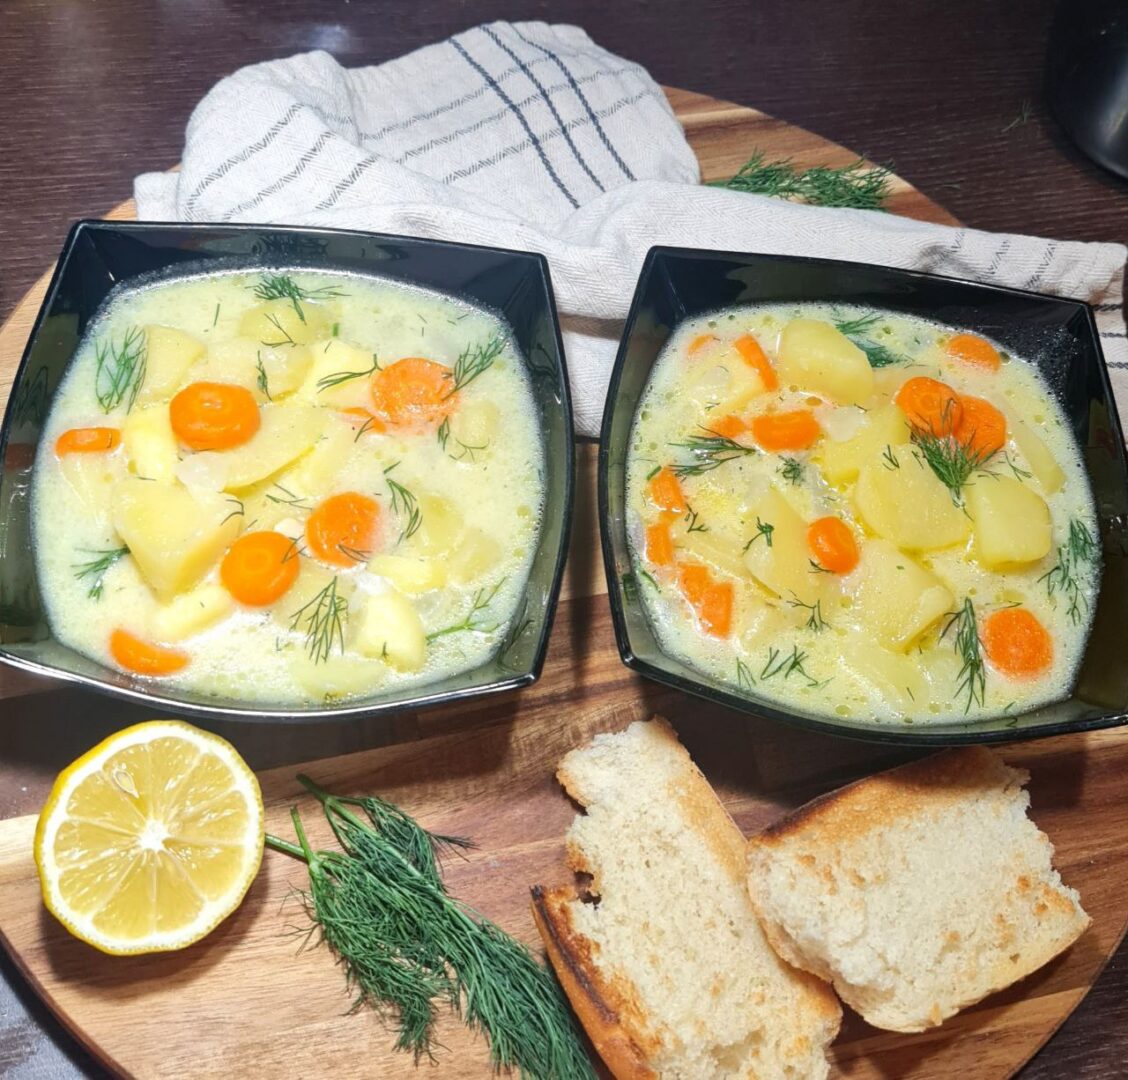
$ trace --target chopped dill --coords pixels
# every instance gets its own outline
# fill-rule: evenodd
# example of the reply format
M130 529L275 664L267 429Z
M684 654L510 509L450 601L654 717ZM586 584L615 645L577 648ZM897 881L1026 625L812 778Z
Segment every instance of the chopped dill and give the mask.
M315 664L328 660L335 642L340 651L344 653L344 640L343 623L347 621L349 605L347 599L338 595L337 590L338 579L335 575L326 586L291 616L290 629L297 630L304 624L306 650Z
M313 289L307 289L300 286L288 275L263 275L255 286L251 287L254 295L260 300L267 301L278 299L288 299L302 323L306 321L304 311L301 305L301 300L320 300L347 295L337 286L325 286Z
M884 467L890 470L900 469L900 463L893 450L891 445L887 444L882 455Z
M318 393L357 378L367 377L382 369L377 355L374 351L372 367L359 371L343 371L330 374L319 378L316 385Z
M220 524L224 524L233 517L245 517L245 507L243 502L234 496L226 496L228 502L233 504L234 508L229 513Z
M812 569L808 572L826 574L830 573L832 572L823 567L813 559L808 559L809 563Z
M269 388L268 376L262 359L260 350L256 356L257 382L258 388L268 400L272 400Z
M766 161L764 152L757 150L733 177L723 181L714 181L709 185L754 194L780 198L820 206L881 210L890 192L890 169L871 165L861 159L838 168L823 166L801 169L788 160Z
M655 591L661 593L661 587L651 574L645 570L640 570L639 574L643 579L655 589Z
M137 398L146 373L147 350L145 332L136 326L126 332L120 344L115 345L112 338L107 341L99 341L95 349L96 360L95 395L104 413L109 413L123 402L127 401L127 412L131 410Z
M742 691L749 691L755 687L756 681L749 666L738 657L736 660L736 681L738 688Z
M1085 524L1075 517L1070 521L1069 532L1066 543L1058 547L1056 564L1038 579L1046 585L1047 595L1052 599L1059 593L1067 599L1069 605L1067 611L1072 622L1077 625L1088 611L1089 602L1082 592L1080 576L1083 565L1096 563L1099 553L1098 544Z
M804 469L803 464L797 459L792 457L783 457L781 465L778 470L783 479L793 484L799 484L803 481Z
M76 564L72 568L76 579L90 578L90 585L86 596L92 599L100 599L103 593L105 577L111 567L131 550L126 546L113 549L80 549L86 553L97 557L90 560Z
M465 348L456 361L452 373L447 377L453 381L453 385L444 396L444 400L452 396L482 374L492 366L504 349L505 341L504 336L495 333L485 344L469 345Z
M281 322L277 316L272 313L266 315L266 319L275 327L282 336L280 340L276 341L263 341L260 343L268 347L277 348L285 346L295 347L297 343L286 329L282 326Z
M280 494L275 494L270 491L265 493L266 499L274 503L289 505L297 509L308 511L312 509L304 497L296 494L279 482L275 482L271 487L277 489Z
M763 522L757 515L756 525L757 531L745 545L742 551L747 552L757 540L763 537L768 548L772 548L773 542L772 535L774 531L774 524Z
M951 613L940 635L941 641L954 629L953 647L962 660L956 697L966 694L965 713L969 712L973 704L983 705L985 701L986 670L982 654L975 610L971 597L966 597L960 609Z
M213 319L212 328L214 328L217 324L220 311L221 307L221 304L217 302Z
M908 363L908 357L895 353L886 346L875 342L867 335L882 318L878 313L872 313L852 319L836 321L835 326L842 334L851 339L852 343L865 353L872 368L878 368L899 364Z
M688 502L686 503L687 511L683 519L687 524L687 531L688 533L709 531L709 527L699 522L699 515Z
M422 515L416 495L406 487L395 480L390 474L401 462L397 461L383 470L392 498L392 511L407 519L397 539L397 544L415 534L422 525Z
M501 622L483 622L479 616L486 610L506 580L502 578L487 592L485 588L479 588L474 594L468 614L460 622L427 634L427 642L429 643L441 637L458 632L491 633L501 626Z
M782 673L784 680L788 679L793 673L807 680L808 685L813 688L820 685L817 680L814 680L804 668L804 663L808 656L806 652L798 650L798 646L793 646L791 653L786 656L781 657L781 650L772 647L768 648L768 658L760 674L761 681L771 678Z
M882 316L878 313L874 312L848 320L837 320L835 325L839 332L848 337L865 334L869 331L881 320Z
M450 426L449 416L442 421L437 431L437 439L441 447L453 461L462 461L467 459L472 463L476 460L475 455L487 449L489 445L489 441L479 445L467 444L452 434ZM448 447L452 440L459 449L457 453L451 453Z
M675 463L670 467L678 478L700 475L716 468L731 460L757 453L757 448L743 445L703 427L704 435L690 435L685 442L672 443L673 447L689 451L690 458L689 462Z
M645 479L648 481L652 479L661 471L662 466L660 464L654 466L646 475Z
M913 440L924 460L934 473L949 490L953 501L957 506L961 504L961 489L973 472L977 471L994 456L995 451L979 453L949 436L937 436L927 432L916 431L913 435Z
M823 617L821 609L821 600L817 600L814 604L809 604L802 601L793 593L793 599L787 602L790 607L797 608L803 608L809 612L809 616L805 624L807 628L819 633L829 625Z

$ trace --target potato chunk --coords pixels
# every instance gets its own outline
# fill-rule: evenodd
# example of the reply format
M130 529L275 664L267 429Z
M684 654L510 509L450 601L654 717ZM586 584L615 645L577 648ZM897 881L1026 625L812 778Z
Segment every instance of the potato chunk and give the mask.
M446 452L457 460L472 461L488 450L496 434L500 419L498 407L490 400L480 399L462 403L450 418Z
M854 492L854 502L865 524L875 533L892 541L902 548L925 551L945 548L965 540L969 531L968 518L952 501L949 491L917 453L905 448L894 453L896 467L879 454L862 465Z
M277 348L262 346L256 355L258 377L256 389L269 400L277 400L296 392L305 380L313 364L313 354L307 346L301 346Z
M126 418L122 430L123 443L130 470L136 475L163 482L171 482L174 478L179 457L177 441L171 427L168 403L162 403L146 408L132 411Z
M245 337L237 337L213 345L184 374L182 382L186 385L196 382L215 382L240 386L252 391L260 401L266 398L259 389L259 374L257 368L257 358L263 347L260 343Z
M338 338L315 342L311 347L312 363L297 393L300 400L342 409L368 406L370 402L370 375L374 369L374 353ZM351 373L357 376L325 386L322 381Z
M798 600L805 604L814 604L823 592L822 575L812 572L806 536L807 524L781 493L774 489L754 503L746 523L751 541L743 555L746 568L763 586L784 600Z
M786 324L780 334L776 365L781 383L797 385L800 389L822 395L842 404L861 404L873 394L874 376L866 354L831 324L818 320L799 318Z
M876 692L891 711L909 714L916 710L918 702L924 703L928 690L928 683L917 653L894 652L877 644L866 634L849 634L840 646L841 656L846 663L872 691Z
M1019 479L997 475L994 479L980 478L966 488L967 508L973 522L975 550L980 561L989 568L996 569L1036 562L1049 553L1052 541L1052 525L1050 511L1045 501Z
M478 528L468 528L458 544L457 548L446 560L450 580L457 584L465 584L474 583L495 566L502 556L502 550L499 542Z
M884 648L903 653L925 631L954 606L954 596L941 580L886 540L877 539L863 543L859 567L851 576L856 612L866 633L872 635Z
M249 441L230 450L220 452L226 471L225 490L232 491L242 489L280 470L310 449L320 436L326 420L325 413L311 406L292 404L263 405L260 411L260 428Z
M412 602L395 590L368 597L354 639L355 649L368 656L383 658L399 670L414 671L422 667L426 658L426 637L421 620Z
M221 494L202 491L190 492L179 485L128 477L115 486L113 494L114 526L133 556L142 575L164 603L195 585L216 562L239 533L242 519L234 513L231 500Z
M1013 416L1008 416L1008 427L1012 439L1043 490L1047 494L1052 494L1059 490L1064 482L1064 473L1043 441L1025 422Z
M372 558L368 564L369 571L390 581L399 591L408 595L418 595L444 586L447 581L447 569L443 561L438 559L392 554L380 554Z
M454 504L442 497L423 493L417 498L421 517L420 525L409 541L411 548L425 555L436 557L449 557L456 549L466 534L466 524Z
M152 635L158 640L164 642L178 642L202 631L220 620L232 610L233 602L231 595L220 585L213 583L203 583L190 591L174 598L170 603L158 607L151 615L149 625Z
M866 462L881 457L886 447L901 446L909 441L910 429L897 405L887 404L872 411L855 435L841 442L824 441L820 451L818 463L826 480L835 485L852 481L857 477L862 465Z
M186 372L205 353L205 344L181 330L159 325L150 325L145 328L146 340L145 376L138 394L138 404L148 404L169 399L179 387Z
M299 301L297 306L286 297L262 302L249 309L241 318L239 328L242 335L268 346L277 347L307 344L330 336L330 316L322 306L308 301Z

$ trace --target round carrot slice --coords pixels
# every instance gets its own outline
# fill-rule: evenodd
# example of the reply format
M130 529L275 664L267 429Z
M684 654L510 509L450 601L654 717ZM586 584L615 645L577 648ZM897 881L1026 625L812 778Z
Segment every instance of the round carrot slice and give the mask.
M953 435L957 442L966 447L970 454L980 460L984 460L1004 447L1007 436L1007 424L1005 415L989 402L983 399L960 394L960 417L953 430Z
M707 429L711 432L724 438L735 439L749 429L746 422L736 415L729 415L708 423Z
M822 429L810 410L800 409L787 412L760 415L753 419L751 426L753 438L761 448L770 452L807 449L820 437Z
M686 512L687 504L679 480L670 467L664 466L650 479L648 487L650 498L659 509L681 515Z
M276 531L257 531L245 534L235 541L222 560L220 567L220 578L225 588L238 602L251 606L264 606L277 600L291 588L298 576L300 562L294 541Z
M352 427L358 430L358 437L360 431L372 433L384 433L388 429L385 423L374 416L368 409L359 407L349 407L338 411L341 418Z
M456 408L457 400L451 369L445 365L420 357L407 357L375 372L370 383L373 412L378 419L394 426L436 426Z
M942 382L928 377L915 377L906 381L896 393L894 400L905 416L910 425L918 432L939 437L949 435L960 421L961 407L959 396L953 389Z
M970 365L992 371L998 370L1002 361L998 350L984 338L968 333L959 333L950 338L945 347L950 356Z
M714 334L705 333L695 336L690 342L687 348L687 355L691 357L710 344L718 340Z
M322 561L339 566L348 566L367 559L374 549L381 507L375 499L357 492L345 492L328 498L318 505L307 520L305 534L311 552Z
M766 391L778 389L778 377L767 356L757 340L754 336L747 334L737 338L734 342L734 346L748 365L754 369L759 376Z
M1007 608L992 613L984 619L981 632L983 645L988 659L994 668L1004 675L1019 678L1036 676L1050 667L1054 655L1051 634L1032 612L1024 608Z
M852 530L840 519L831 515L812 522L807 531L808 546L815 562L824 569L836 574L847 574L855 568L859 560L859 554L856 540Z
M259 429L261 421L258 407L252 392L244 387L225 383L198 382L190 384L177 393L170 402L169 417L173 432L184 446L196 451L228 449L248 442Z
M162 676L172 674L184 668L189 662L189 655L178 650L148 642L121 628L117 628L110 635L110 653L118 665L128 671L145 676Z
M112 451L121 443L121 434L119 429L110 427L87 427L70 429L62 433L58 438L55 445L56 454L60 457L72 453L91 453Z

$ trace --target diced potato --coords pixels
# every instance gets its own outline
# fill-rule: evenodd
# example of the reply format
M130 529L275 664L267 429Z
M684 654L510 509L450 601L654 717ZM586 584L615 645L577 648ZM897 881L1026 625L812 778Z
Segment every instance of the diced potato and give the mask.
M401 592L412 596L443 587L447 581L447 571L445 563L439 559L393 554L379 554L368 562L368 571L387 579Z
M846 667L850 668L875 692L881 697L890 710L906 714L914 713L926 703L929 687L917 653L909 655L891 651L875 643L867 634L851 634L838 646Z
M769 493L754 503L746 523L751 541L743 555L745 567L762 585L785 601L798 600L805 604L813 604L820 598L824 588L821 574L812 572L806 536L807 524L779 491L773 488ZM770 534L756 535L757 521L765 526L771 526Z
M493 402L485 399L479 399L462 403L450 418L450 437L447 444L447 453L461 460L472 460L489 448L496 434L500 416L498 408Z
M904 652L924 632L954 606L954 595L941 580L886 540L877 539L863 543L859 567L850 576L854 594L854 610L860 620L864 631L881 645L896 652Z
M874 376L866 354L830 323L811 319L794 319L785 325L780 334L776 364L781 383L796 385L801 389L827 397L841 404L862 404L873 394Z
M324 436L318 440L309 454L301 460L278 481L297 493L316 496L328 490L333 482L340 474L356 445L355 432L346 425L329 417L325 423Z
M331 318L323 306L307 301L299 301L297 306L287 298L263 301L245 312L240 322L239 329L241 334L265 345L275 347L309 344L319 339L329 338Z
M478 580L499 561L503 553L499 543L480 529L471 528L466 530L457 547L445 561L451 581L457 584L468 584Z
M777 641L781 635L793 629L792 622L778 606L768 602L760 589L753 587L744 587L740 592L737 604L737 623L736 632L741 648L749 655L762 655L764 649Z
M179 485L128 477L115 486L112 497L114 526L131 553L142 575L160 599L165 602L196 584L218 560L240 531L242 518L234 513L231 500L221 494L199 491L191 492Z
M169 603L156 608L150 617L149 631L156 640L164 642L177 642L196 634L217 622L228 614L233 606L232 597L223 586L213 583L203 583L190 591L176 597Z
M119 455L98 453L94 454L69 454L59 459L59 467L64 478L81 504L83 511L92 516L101 517L105 515L110 504L112 488L124 476L125 462Z
M277 400L293 393L301 387L313 365L313 354L308 346L278 347L261 346L256 358L261 364L261 371L256 370L259 378L257 388L261 393L265 384L265 396L270 400Z
M246 337L238 337L215 344L184 373L182 385L200 382L215 382L241 386L249 390L262 400L266 397L260 392L257 359L264 347L258 342Z
M221 451L227 470L225 490L234 491L244 488L282 469L310 449L318 439L325 425L325 412L310 405L288 404L264 405L260 410L261 425L255 435L245 443L230 450Z
M679 532L674 539L675 547L678 551L687 553L694 557L725 573L742 578L747 577L749 571L745 564L742 552L743 544L711 529L709 531Z
M366 407L370 404L370 378L364 376L372 374L374 357L371 351L339 339L330 338L314 342L311 347L312 363L297 393L300 400L341 409L347 408ZM328 386L320 385L322 380L353 372L358 376Z
M123 443L130 470L136 475L163 482L171 482L175 477L177 464L179 459L177 441L171 427L168 403L162 403L147 408L134 410L126 417L122 430Z
M326 658L313 659L300 645L290 651L288 664L296 682L314 699L328 703L341 699L355 697L376 691L386 681L388 670L386 665L371 659L334 653Z
M835 486L855 480L863 463L880 457L887 446L894 447L908 443L911 432L900 409L890 403L873 410L855 435L841 442L824 441L819 454L818 464L826 480Z
M1049 507L1040 496L1020 480L1004 475L989 479L983 476L966 488L967 509L973 523L976 555L983 564L992 569L997 569L1036 562L1049 553L1052 541L1052 525Z
M953 502L948 489L919 455L906 448L894 453L897 464L894 468L880 453L862 465L854 492L854 502L863 521L870 530L903 548L923 551L940 549L962 542L969 534L968 518Z
M205 345L194 337L178 329L157 325L145 327L146 339L145 377L139 390L137 403L142 405L166 400L172 397L181 384L185 373L205 353Z
M326 567L310 559L302 559L298 576L293 585L270 609L272 618L283 627L295 629L298 633L306 633L305 619L312 611L313 602L337 576L336 595L351 604L355 587L350 577L336 575ZM298 626L293 626L295 617L302 608L306 609Z
M426 659L426 637L422 622L412 602L395 590L368 597L359 621L353 641L354 647L364 655L382 658L400 670L411 671L420 670Z
M1052 494L1059 490L1065 481L1064 473L1043 441L1032 429L1020 419L1013 416L1008 416L1008 425L1011 438L1045 493Z
M685 398L701 409L724 409L719 415L739 411L753 398L764 392L765 388L762 381L756 373L732 347L719 354L689 368L684 387Z
M444 498L429 494L421 494L418 498L421 520L420 527L411 539L411 547L423 554L436 557L449 557L461 542L466 532L465 522L452 502Z

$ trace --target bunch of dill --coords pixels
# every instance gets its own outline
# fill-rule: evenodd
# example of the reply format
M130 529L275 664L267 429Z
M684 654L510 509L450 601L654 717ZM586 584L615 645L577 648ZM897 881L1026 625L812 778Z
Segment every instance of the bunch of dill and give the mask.
M726 180L712 182L709 186L723 187L749 193L781 198L818 206L881 210L890 193L890 168L870 165L861 159L842 167L819 166L801 170L789 160L766 161L763 151L756 151L735 175Z
M398 1029L396 1048L411 1052L417 1060L434 1057L434 1028L440 1007L449 1007L488 1038L494 1069L516 1068L521 1076L544 1080L594 1080L594 1074L565 1001L553 977L522 944L448 894L440 876L438 850L471 846L467 839L430 834L396 806L374 797L358 799L330 795L306 776L298 780L318 798L342 850L313 851L296 808L291 812L299 845L268 835L267 846L306 861L311 882L305 905L315 927L343 964L348 984L356 993L355 1009L367 1004L392 1019Z

